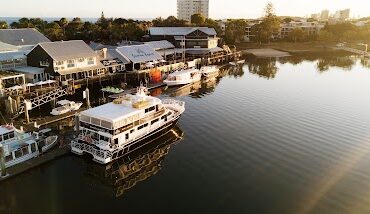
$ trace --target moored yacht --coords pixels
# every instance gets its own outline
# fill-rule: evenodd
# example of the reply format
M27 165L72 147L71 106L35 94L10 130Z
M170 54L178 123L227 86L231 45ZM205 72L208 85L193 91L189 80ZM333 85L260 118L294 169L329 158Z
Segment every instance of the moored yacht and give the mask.
M167 86L184 85L200 81L201 79L201 75L199 70L194 68L191 68L183 70L177 71L176 71L168 75L168 77L163 81Z
M65 114L72 111L75 111L81 108L82 104L81 102L77 102L77 103L73 101L65 100L61 100L56 103L58 107L53 109L51 113L50 114L55 116Z
M32 133L28 133L17 129L11 125L2 125L0 128L0 143L3 147L4 154L5 160L5 167L8 168L26 161L37 157L41 152L45 152L52 148L52 147L56 145L58 137L56 136L51 136L47 137L43 134L36 132Z
M161 100L158 98L146 95L147 89L141 86L135 95L129 94L117 99L110 103L81 112L79 116L79 124L78 122L79 136L71 144L72 152L81 155L85 153L89 153L94 157L94 161L102 164L106 164L123 156L147 144L152 138L160 136L166 133L175 125L182 114L185 110L185 102L174 100Z
M202 67L201 67L200 71L201 75L205 78L209 78L216 77L218 76L219 70L217 67L218 66L204 66Z

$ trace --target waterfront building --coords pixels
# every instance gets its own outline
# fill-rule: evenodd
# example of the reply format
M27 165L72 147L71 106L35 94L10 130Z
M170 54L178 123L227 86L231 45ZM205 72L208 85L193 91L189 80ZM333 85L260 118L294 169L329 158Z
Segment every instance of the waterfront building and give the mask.
M176 48L181 49L185 52L187 56L198 57L205 57L224 52L222 48L218 47L218 43L219 39L216 32L214 28L202 27L149 27L149 40L154 41L162 40L166 40L173 44Z
M25 29L0 29L0 70L7 71L14 71L17 73L25 74L27 82L36 82L40 81L45 80L44 73L43 69L32 67L27 67L27 58L26 56L32 48L36 45L41 42L49 42L51 41L34 28L27 28Z
M333 18L338 21L347 21L350 17L350 9L347 9L343 10L336 11L336 13L335 13Z
M24 28L20 29L0 29L0 42L15 46L19 49L25 50L29 50L39 43L44 42L50 42L50 40L34 28Z
M27 65L35 67L44 68L46 79L52 77L61 81L64 81L72 79L77 80L105 74L106 69L98 59L98 54L91 49L86 43L81 40L74 40L70 41L46 42L37 44L27 55Z
M286 38L293 29L299 28L301 29L309 36L317 35L320 31L320 30L324 28L324 25L319 23L320 22L313 21L315 22L299 21L292 21L288 23L282 23L281 26L280 32L278 38L282 39Z
M126 66L126 70L129 71L138 71L143 70L149 68L151 68L153 64L151 63L156 62L158 63L161 60L163 60L163 57L150 46L146 44L141 44L143 45L122 46L117 48L117 53L124 57L127 62Z
M177 11L178 19L187 20L187 21L191 21L191 16L194 14L200 14L204 16L205 18L209 18L209 0L177 0Z

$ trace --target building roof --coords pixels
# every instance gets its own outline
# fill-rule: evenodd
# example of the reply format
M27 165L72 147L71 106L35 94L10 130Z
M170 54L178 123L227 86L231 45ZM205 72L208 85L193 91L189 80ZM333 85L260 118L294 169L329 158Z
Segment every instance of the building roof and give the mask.
M187 35L195 31L195 30L199 30L211 36L213 36L217 35L217 34L214 28L202 27L150 27L149 29L150 35L159 35L178 36L182 36Z
M50 42L50 40L34 28L24 28L22 29L0 29L0 41L9 44L17 46L22 46L35 45L42 42Z
M171 49L176 47L173 44L166 40L162 40L160 41L154 41L146 42L145 44L149 45L151 47L155 50L157 51L158 50Z
M26 59L26 53L27 55L28 51L11 51L9 52L0 52L0 61L5 61L17 59Z
M16 51L18 48L16 46L2 42L0 40L0 52L5 51Z
M44 72L44 68L33 67L25 66L27 67L22 67L11 69L13 70L20 73L26 73L35 74L39 74Z
M119 47L117 48L117 52L128 59L134 63L143 63L151 61L163 59L162 56L151 47L148 45L144 44L142 45L125 46Z
M37 45L39 46L45 50L53 60L62 61L71 59L75 59L85 57L94 57L97 55L84 41L80 40L73 40L69 41L65 41L51 42L41 43Z

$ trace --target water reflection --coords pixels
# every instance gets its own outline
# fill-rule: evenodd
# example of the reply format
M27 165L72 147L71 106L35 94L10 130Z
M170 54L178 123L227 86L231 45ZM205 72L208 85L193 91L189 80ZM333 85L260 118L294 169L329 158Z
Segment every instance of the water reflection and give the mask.
M247 63L248 69L250 73L255 74L261 77L268 78L266 79L271 79L275 78L278 69L276 65L277 60L274 58L250 58Z
M92 183L97 179L103 182L104 185L108 187L109 194L113 195L115 197L121 197L126 192L141 182L144 181L158 173L161 169L161 163L169 152L171 147L176 143L180 142L183 137L183 131L177 126L161 137L154 140L155 141L141 149L130 154L114 162L107 165L99 165L89 160L84 160L83 164L87 165L85 174ZM100 186L100 184L95 186Z
M362 66L366 68L370 68L370 60L365 58L361 56L356 56L345 53L327 54L329 53L321 54L308 54L300 53L302 54L294 55L289 57L275 58L259 58L251 56L247 56L247 64L249 72L251 73L267 79L271 79L275 78L279 70L277 63L284 64L298 65L304 62L311 62L315 63L317 72L321 73L329 71L333 68L340 68L345 71L349 71L353 69L359 59Z

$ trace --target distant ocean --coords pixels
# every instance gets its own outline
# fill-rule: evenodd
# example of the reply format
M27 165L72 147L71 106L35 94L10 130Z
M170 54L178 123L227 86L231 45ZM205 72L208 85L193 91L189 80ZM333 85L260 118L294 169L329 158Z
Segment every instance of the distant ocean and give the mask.
M15 22L24 17L0 17L0 21L6 21L9 25L13 22ZM42 19L48 22L50 22L57 21L61 19L61 17L39 17ZM85 22L87 21L91 22L95 22L99 19L97 18L81 18L81 20ZM133 20L148 21L153 20L152 18L132 18ZM67 18L70 22L73 18ZM34 17L26 17L29 18L36 18ZM127 19L126 17L125 19Z

